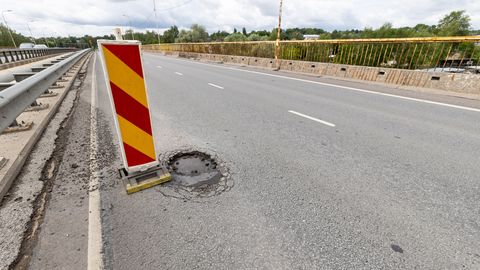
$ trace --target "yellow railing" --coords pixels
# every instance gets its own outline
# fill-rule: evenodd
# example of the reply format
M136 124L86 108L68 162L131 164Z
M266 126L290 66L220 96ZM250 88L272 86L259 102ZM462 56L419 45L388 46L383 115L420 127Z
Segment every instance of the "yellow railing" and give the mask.
M294 60L352 65L400 68L404 69L451 68L479 65L480 55L480 36L464 36L460 37L399 38L363 39L280 41L280 58L286 60ZM218 42L196 43L179 43L144 45L144 49L171 52L184 52L229 55L269 58L274 58L275 46L275 41L258 41L256 42Z

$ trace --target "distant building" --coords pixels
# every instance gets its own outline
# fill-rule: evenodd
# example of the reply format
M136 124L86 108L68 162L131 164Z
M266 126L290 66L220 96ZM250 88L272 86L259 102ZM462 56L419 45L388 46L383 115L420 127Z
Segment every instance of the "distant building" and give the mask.
M315 40L319 39L320 35L312 34L308 35L303 35L304 39L307 40Z

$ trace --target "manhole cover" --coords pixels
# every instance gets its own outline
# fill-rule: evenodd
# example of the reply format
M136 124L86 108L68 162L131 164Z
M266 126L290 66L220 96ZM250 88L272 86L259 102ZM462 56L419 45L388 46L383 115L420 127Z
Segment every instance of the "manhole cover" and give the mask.
M164 161L164 163L168 168L172 176L172 181L166 183L156 189L159 192L164 196L180 199L184 201L199 201L203 199L213 197L230 190L234 186L234 182L229 170L226 162L221 161L216 154L207 154L207 150L203 151L193 150L187 147L182 150L177 150L170 152L166 152L162 153L159 159Z
M189 153L181 153L174 156L168 161L172 176L172 184L176 184L182 186L195 188L207 185L217 184L221 179L223 177L221 172L217 168L217 163L207 154L199 152L193 152Z

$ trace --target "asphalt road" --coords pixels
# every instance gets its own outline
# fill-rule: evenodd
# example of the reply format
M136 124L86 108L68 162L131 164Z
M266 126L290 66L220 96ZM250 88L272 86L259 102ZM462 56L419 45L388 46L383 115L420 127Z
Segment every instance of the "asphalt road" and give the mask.
M230 171L234 186L230 190L208 198L199 198L162 185L127 197L115 171L120 164L118 155L103 163L101 198L106 267L116 269L450 269L480 269L480 112L438 103L433 104L394 96L400 93L415 98L415 93L360 83L346 82L262 70L203 63L145 54L144 65L157 144L163 158L180 149L203 150L218 157ZM100 154L116 152L110 108L100 67L97 61ZM457 105L478 106L478 102L422 93L420 98ZM324 82L345 86L338 87Z

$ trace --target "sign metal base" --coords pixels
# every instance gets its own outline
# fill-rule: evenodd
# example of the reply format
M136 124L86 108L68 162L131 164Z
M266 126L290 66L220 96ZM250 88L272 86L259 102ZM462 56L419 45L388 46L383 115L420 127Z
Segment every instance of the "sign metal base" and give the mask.
M164 168L158 165L145 171L134 172L128 173L125 168L120 169L119 172L126 186L126 191L129 195L160 184L170 181L172 178L170 173Z

